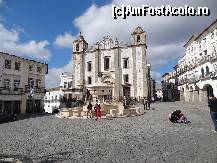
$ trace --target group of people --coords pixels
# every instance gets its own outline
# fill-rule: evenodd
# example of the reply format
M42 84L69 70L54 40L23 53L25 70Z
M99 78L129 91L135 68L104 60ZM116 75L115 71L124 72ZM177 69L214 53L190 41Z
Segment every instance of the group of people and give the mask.
M213 131L217 133L217 98L216 98L212 95L211 94L208 98L208 105L210 109L210 114L214 125L214 129ZM102 109L98 100L96 100L96 103L93 108L93 106L91 102L90 101L87 107L87 118L93 118L94 116L93 114L95 111L95 115L97 122L100 118L101 120L101 109ZM173 123L189 123L189 122L184 114L181 110L176 110L174 111L168 115L169 120ZM143 100L144 110L150 110L150 103L151 103L149 99L145 97ZM124 98L123 103L123 104L126 108L128 104L126 98ZM94 112L93 111L94 108Z
M101 120L101 109L102 109L98 100L96 100L96 103L94 107L93 107L93 105L92 104L90 101L87 107L87 118L93 118L94 117L93 110L93 109L94 108L95 115L97 122L100 118Z

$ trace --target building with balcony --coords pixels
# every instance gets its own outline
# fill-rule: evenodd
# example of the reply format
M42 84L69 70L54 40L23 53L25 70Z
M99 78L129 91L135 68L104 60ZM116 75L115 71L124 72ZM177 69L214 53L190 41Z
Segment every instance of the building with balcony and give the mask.
M180 99L186 101L194 102L203 101L207 101L207 95L212 94L217 98L217 55L216 51L217 45L217 20L216 20L206 28L200 33L196 35L191 36L184 46L186 49L186 53L178 62L176 69L178 80L178 88L180 91Z
M12 55L6 53L0 52L0 112L3 112L19 114L38 112L40 112L43 107L43 102L45 90L45 76L48 72L48 65L44 63L36 62L38 61L30 60L26 59Z
M56 88L47 89L44 97L44 108L45 112L50 113L52 113L55 109L59 109L60 107L60 101L63 96L64 96L64 92L60 89L60 87Z
M138 97L148 97L147 82L147 69L146 48L147 50L146 41L146 33L141 27L137 27L131 34L131 44L127 45L127 44L120 43L117 39L114 41L108 36L104 37L102 41L98 42L92 47L88 47L88 43L85 41L84 37L80 34L77 39L73 43L73 78L72 83L73 87L72 91L74 96L78 96L84 100L85 95L85 91L90 90L90 92L96 92L100 90L100 96L106 96L101 99L104 99L108 96L121 97L125 96ZM97 90L95 89L96 87L101 89Z

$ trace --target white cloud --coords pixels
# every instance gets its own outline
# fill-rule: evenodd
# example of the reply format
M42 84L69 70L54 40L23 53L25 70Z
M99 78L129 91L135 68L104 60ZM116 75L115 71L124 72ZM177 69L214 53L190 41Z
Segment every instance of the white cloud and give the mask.
M0 0L0 6L4 4L4 0Z
M47 47L49 44L50 43L46 40L44 40L36 42L35 40L31 40L27 42L21 42L20 39L20 35L21 31L18 27L18 29L11 29L9 30L5 28L3 24L0 24L0 51L11 53L20 56L25 56L30 58L34 58L42 60L47 60L51 57L51 53L47 48Z
M62 67L58 68L52 68L48 70L48 74L46 76L46 88L52 88L56 87L60 85L60 75L64 72L72 72L72 59L68 64Z
M181 57L185 52L185 50L182 46L188 39L192 34L197 33L201 31L212 22L216 18L217 14L215 7L213 7L217 5L217 1L215 0L200 1L194 0L190 1L186 0L180 1L152 1L138 0L136 1L116 0L109 4L99 7L95 5L90 6L85 12L74 20L75 25L82 33L87 41L90 45L95 43L101 40L103 36L110 35L113 39L117 37L119 41L130 42L130 35L134 28L140 25L147 33L148 58L152 65L152 69L155 71L159 71L160 67L165 66L171 61ZM167 5L168 3L173 6L179 7L187 4L190 6L198 7L199 6L207 6L211 11L211 16L207 17L170 17L149 17L151 16L143 17L127 17L126 21L119 17L117 20L112 18L112 4L120 5L125 4L130 4L134 6L139 6L143 4L147 4L149 6L156 6Z
M148 49L147 54L149 61L152 65L153 77L159 82L162 74L159 73L160 68L167 65L171 61L181 57L185 53L185 49L182 46L188 39L192 34L201 32L204 28L208 26L217 16L217 9L216 11L217 1L215 0L200 1L196 0L168 1L155 0L157 1L139 0L135 1L129 0L114 0L112 3L99 7L95 5L91 5L83 14L76 18L73 22L80 32L81 31L89 45L92 45L101 40L103 36L110 35L114 39L117 37L119 41L130 42L131 32L139 25L146 31L147 35L147 43ZM194 7L203 6L209 7L211 11L211 15L207 17L180 17L149 17L151 16L143 17L129 17L125 20L119 18L116 20L112 18L112 4L122 5L123 4L130 4L134 6L139 6L143 4L147 4L149 6L158 6L170 4L170 5L178 7L183 6L187 4ZM64 38L64 35L61 36Z
M58 35L53 43L55 45L58 47L65 48L72 48L72 42L74 41L75 37L73 37L69 32L65 32L67 33L64 33L64 35Z

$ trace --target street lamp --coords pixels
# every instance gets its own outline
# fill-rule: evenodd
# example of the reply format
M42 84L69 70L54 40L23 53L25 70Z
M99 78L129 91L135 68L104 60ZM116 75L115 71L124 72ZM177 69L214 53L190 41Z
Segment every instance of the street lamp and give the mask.
M150 98L151 88L150 77L150 73L151 65L149 62L147 65L147 71L148 69L147 75L147 79L148 79L147 83L148 87L148 99L150 103Z
M29 96L30 101L31 99L31 105L32 103L31 108L32 106L32 112L34 112L34 105L35 107L34 100L34 90L33 87L30 91Z

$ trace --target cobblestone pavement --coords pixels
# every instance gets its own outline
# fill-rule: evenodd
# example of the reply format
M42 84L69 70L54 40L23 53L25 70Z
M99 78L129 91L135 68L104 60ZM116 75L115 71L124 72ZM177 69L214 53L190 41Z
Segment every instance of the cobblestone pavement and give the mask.
M148 110L144 115L136 117L109 119L104 119L99 122L88 119L87 120L77 119L72 120L68 119L59 119L54 117L54 115L31 118L9 123L0 124L0 161L4 158L12 159L18 159L24 162L113 162L136 162L159 163L163 162L168 163L179 163L188 162L203 163L207 162L212 163L217 163L217 134L210 131L213 127L209 114L209 110L205 104L190 104L179 102L165 103L152 104L153 110ZM172 124L167 119L167 114L176 109L180 109L184 111L191 122L190 124Z

